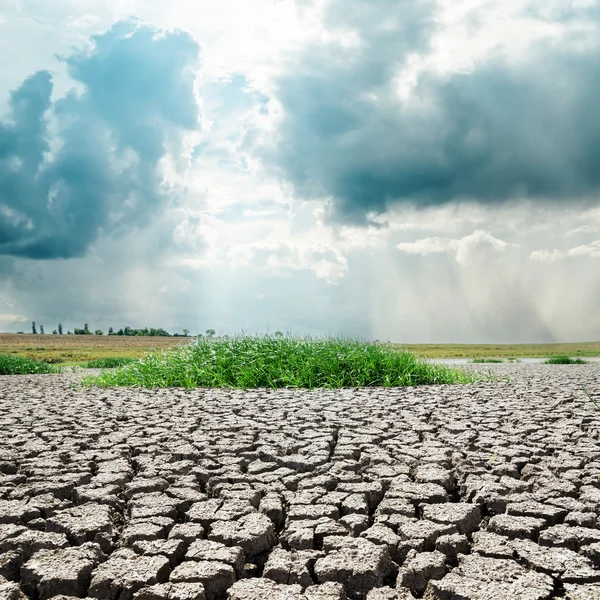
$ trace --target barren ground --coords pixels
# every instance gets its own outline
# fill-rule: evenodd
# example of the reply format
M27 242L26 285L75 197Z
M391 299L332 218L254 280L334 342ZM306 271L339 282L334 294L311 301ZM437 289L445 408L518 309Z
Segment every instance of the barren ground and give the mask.
M580 389L586 385L593 397L599 397L600 366L515 365L493 365L489 370L510 375L510 382L444 387L328 391L132 390L72 389L76 375L0 377L0 600L82 597L116 600L262 600L410 599L475 600L600 599L600 442L598 438L599 414Z

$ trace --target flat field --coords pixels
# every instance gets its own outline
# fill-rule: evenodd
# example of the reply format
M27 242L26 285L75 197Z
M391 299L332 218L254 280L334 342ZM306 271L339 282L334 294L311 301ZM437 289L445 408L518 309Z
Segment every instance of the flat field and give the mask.
M411 344L401 345L406 349L426 358L535 358L546 358L559 355L567 355L573 357L595 357L600 356L600 342L579 342L577 343L533 344L487 344L483 345L469 344Z
M123 357L138 358L150 351L167 349L179 344L189 342L190 338L178 337L112 336L80 335L54 335L12 334L0 333L0 354L11 354L45 361L51 363L74 363L109 357Z
M191 338L175 337L111 336L41 335L0 333L0 354L11 354L54 363L75 363L110 357L123 357L138 358L150 351L167 349L179 344L189 342ZM426 358L544 358L560 355L567 355L573 357L600 357L600 342L582 342L580 343L534 344L490 344L486 345L464 344L395 344Z

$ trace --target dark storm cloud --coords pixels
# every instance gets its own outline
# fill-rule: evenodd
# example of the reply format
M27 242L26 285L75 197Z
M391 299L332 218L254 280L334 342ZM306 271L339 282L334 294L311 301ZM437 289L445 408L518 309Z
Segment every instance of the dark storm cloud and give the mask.
M303 53L278 82L277 95L283 106L284 116L274 147L262 150L264 158L304 197L332 197L332 217L340 221L362 223L370 212L383 213L394 203L408 203L420 206L444 204L461 198L493 203L520 197L568 202L574 198L595 197L600 191L600 113L597 109L597 94L600 87L600 45L597 40L598 13L582 9L580 16L594 25L594 34L537 43L521 61L511 63L499 55L466 74L443 75L421 74L410 102L402 102L397 95L395 79L410 53L426 49L431 34L430 3L411 2L352 3L349 15L343 12L348 3L334 2L327 17L330 24L357 32L362 44L347 49L336 43L314 46ZM575 18L572 10L561 17L563 21Z
M50 73L40 71L28 78L10 97L8 121L0 124L0 253L37 259L74 257L83 255L100 231L115 231L145 224L158 210L169 195L163 186L159 165L168 144L177 143L181 130L197 128L199 112L194 93L195 68L200 48L189 34L179 31L163 32L133 19L117 23L106 33L94 37L91 49L63 59L72 78L84 86L82 94L73 90L64 98L51 102L52 83Z

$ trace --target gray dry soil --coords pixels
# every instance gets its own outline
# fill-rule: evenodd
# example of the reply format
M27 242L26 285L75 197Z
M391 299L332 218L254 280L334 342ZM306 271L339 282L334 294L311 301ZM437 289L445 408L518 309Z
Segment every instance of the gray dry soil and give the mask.
M369 599L487 600L600 599L600 465L599 414L580 389L585 386L599 398L600 366L516 365L486 365L485 369L510 376L510 381L410 389L350 389L333 391L129 390L73 389L75 375L0 377L0 600L90 598L100 600L316 600Z

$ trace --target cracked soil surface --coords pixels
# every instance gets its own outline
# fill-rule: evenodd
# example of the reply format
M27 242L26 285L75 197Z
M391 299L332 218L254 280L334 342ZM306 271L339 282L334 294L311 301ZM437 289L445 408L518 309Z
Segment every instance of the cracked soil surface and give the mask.
M99 600L407 600L600 599L600 439L600 414L581 391L584 386L598 399L600 366L515 365L495 365L488 370L508 375L511 381L408 389L350 389L329 391L73 389L74 375L0 377L0 600L92 598Z

